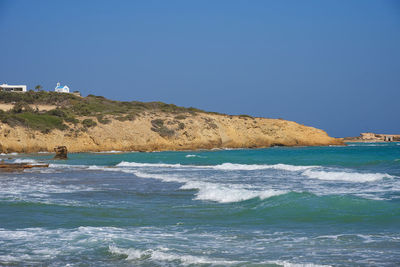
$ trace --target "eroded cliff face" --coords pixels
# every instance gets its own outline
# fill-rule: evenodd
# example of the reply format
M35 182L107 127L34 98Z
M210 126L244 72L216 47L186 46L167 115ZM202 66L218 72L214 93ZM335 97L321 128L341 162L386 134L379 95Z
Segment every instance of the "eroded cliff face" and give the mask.
M67 146L69 152L89 152L118 150L119 151L150 151L173 150L187 150L221 148L258 148L278 145L287 146L309 146L332 145L344 145L342 140L330 137L324 131L311 127L304 126L294 122L276 119L256 118L241 116L230 116L205 113L176 115L169 113L144 113L133 121L120 121L113 119L107 124L101 124L83 131L70 124L70 129L65 131L55 130L47 134L21 127L11 127L5 124L0 124L0 150L5 153L14 152L32 152L47 151L52 152L55 146L63 145Z

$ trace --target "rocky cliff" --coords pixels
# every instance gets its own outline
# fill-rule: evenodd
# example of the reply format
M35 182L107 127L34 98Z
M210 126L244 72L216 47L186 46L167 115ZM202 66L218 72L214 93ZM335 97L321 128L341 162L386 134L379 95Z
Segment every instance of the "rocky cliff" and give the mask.
M245 116L233 116L209 113L182 113L178 115L168 112L143 112L133 120L123 121L110 117L107 123L102 123L94 117L90 117L98 125L91 125L83 130L72 124L65 130L55 129L47 133L17 125L11 126L0 122L0 152L29 152L48 151L53 152L54 146L65 145L70 152L108 151L112 150L125 151L187 150L221 148L258 148L274 146L306 146L343 145L343 141L328 136L326 132L315 128L302 125L295 122L278 119L256 118ZM88 117L78 117L82 120Z

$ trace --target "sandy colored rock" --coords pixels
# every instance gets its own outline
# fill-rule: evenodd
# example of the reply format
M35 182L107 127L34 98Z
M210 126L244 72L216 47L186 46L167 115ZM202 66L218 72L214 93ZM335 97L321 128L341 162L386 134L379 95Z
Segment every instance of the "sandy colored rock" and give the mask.
M340 145L344 144L342 140L330 137L322 130L302 125L295 122L278 119L255 118L240 116L233 116L204 113L198 113L197 115L185 114L179 117L175 114L158 112L160 113L143 113L133 121L119 121L114 119L108 124L97 123L97 126L90 128L86 131L80 131L81 126L70 125L71 129L63 131L54 130L47 134L21 127L11 127L5 124L0 124L0 151L7 153L14 152L33 152L44 151L53 152L54 147L61 145L67 146L69 152L91 152L116 150L121 151L150 151L173 150L187 150L221 148L258 148L274 146L309 146ZM155 119L161 119L168 130L174 134L164 137L161 136L159 132L155 132L152 123Z

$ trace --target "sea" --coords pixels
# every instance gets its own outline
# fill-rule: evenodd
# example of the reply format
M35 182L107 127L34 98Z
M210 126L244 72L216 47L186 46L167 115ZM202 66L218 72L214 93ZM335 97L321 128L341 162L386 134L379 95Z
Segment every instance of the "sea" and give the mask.
M345 146L311 147L275 147L263 149L246 149L142 153L138 152L122 153L115 151L92 153L72 153L67 160L52 160L54 154L2 154L0 158L9 162L48 163L50 168L32 168L22 172L0 173L0 266L239 266L258 267L263 266L306 267L323 266L400 266L400 143L351 143Z

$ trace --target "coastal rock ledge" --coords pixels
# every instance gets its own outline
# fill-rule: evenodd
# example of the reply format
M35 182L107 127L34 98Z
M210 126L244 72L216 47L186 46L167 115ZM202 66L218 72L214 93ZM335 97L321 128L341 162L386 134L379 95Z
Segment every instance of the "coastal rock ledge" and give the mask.
M52 152L55 146L62 145L66 146L70 152L127 151L151 151L174 150L188 150L222 148L261 148L275 146L311 146L344 145L342 140L330 137L325 131L293 122L280 119L257 118L246 116L233 116L209 113L187 114L176 115L169 113L157 112L159 113L145 112L133 120L123 121L111 118L104 124L95 118L91 118L96 124L83 130L76 127L72 124L65 130L55 129L47 133L20 126L11 126L0 122L0 152L5 153L15 152L26 153L43 151Z

